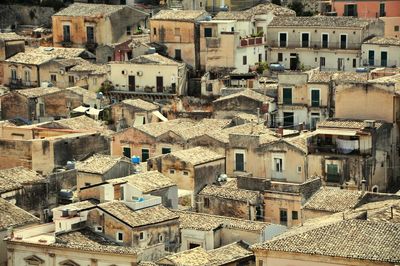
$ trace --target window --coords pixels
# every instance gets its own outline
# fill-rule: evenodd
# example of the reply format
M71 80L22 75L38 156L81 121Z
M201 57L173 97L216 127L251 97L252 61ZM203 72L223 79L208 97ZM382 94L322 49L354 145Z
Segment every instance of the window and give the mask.
M353 68L356 68L357 66L357 61L354 57L353 62L352 66L353 64Z
M162 233L160 233L158 237L159 243L165 242L164 241L164 234Z
M126 33L127 35L131 35L131 26L127 26L126 29Z
M155 27L153 29L153 35L157 35L157 31Z
M28 83L29 83L31 79L30 74L30 70L25 70L24 73L24 81Z
M91 183L87 182L85 182L84 185L86 187L91 185Z
M261 260L258 260L258 265L256 266L263 266L264 264L263 260L259 259Z
M41 103L39 105L39 114L42 118L45 114L45 110L44 105L45 104Z
M285 225L286 227L288 219L287 214L287 210L285 209L280 209L280 223L281 225Z
M292 220L298 220L298 212L296 211L292 211Z
M247 56L243 56L243 65L247 65Z
M123 155L126 157L131 158L131 148L129 147L123 147Z
M149 149L142 149L142 155L141 159L142 157L142 162L146 162L148 160L149 156Z
M233 27L231 27L231 32L234 32L235 30L235 28Z
M179 49L175 49L175 59L181 61L182 60L181 55L181 50Z
M283 88L283 104L292 104L292 88Z
M278 60L276 61L281 62L283 61L283 53L278 53Z
M201 7L203 7L203 2L200 2L199 5Z
M294 112L283 112L283 123L285 127L293 127L294 123Z
M213 86L210 82L208 85L207 83L206 90L208 92L212 92L213 90Z
M183 175L188 176L189 174L189 172L187 171L183 171Z
M169 148L163 147L162 150L162 154L166 154L171 153L171 148Z
M335 182L335 183L340 181L339 171L338 169L338 165L334 164L328 164L327 167L327 181L330 182Z
M301 47L305 48L308 47L309 47L310 39L310 34L308 33L301 33Z
M235 171L239 171L244 172L245 170L245 157L244 152L236 151L235 154Z
M340 37L340 49L346 49L347 47L347 35L345 34L341 34Z
M174 31L174 35L176 36L180 36L180 28L175 28Z
M89 43L93 43L95 42L94 31L94 27L92 26L88 26L86 27L87 41Z
M314 107L319 107L320 105L320 90L312 89L311 92L311 106Z
M98 232L102 232L103 231L103 227L101 226L96 226L96 231Z
M277 172L282 173L283 171L283 159L281 158L276 158L272 159L274 160L274 171Z
M145 232L140 232L139 235L139 240L145 240L146 236Z
M210 202L209 198L204 198L204 206L205 208L209 208L210 204Z
M323 34L322 35L322 39L321 37L322 41L322 48L328 48L329 46L329 35L325 33Z
M116 241L119 242L123 242L124 235L123 232L117 232L116 235Z
M386 16L385 7L385 3L380 3L379 17L383 17Z
M302 168L303 167L299 166L297 168L297 173L301 173L302 172Z
M175 169L170 169L169 172L171 174L175 174Z
M324 67L326 63L325 62L325 57L320 57L320 67Z
M50 78L52 83L56 83L57 79L56 76L57 78L56 74L51 74Z
M348 4L344 6L344 14L342 15L347 16L352 16L356 17L357 15L357 5L355 4Z
M204 37L212 37L212 28L204 28Z
M193 249L197 247L200 247L202 245L195 243L189 243L189 249Z
M75 81L74 76L69 76L68 78L69 86L74 86Z
M388 62L387 63L388 57L388 52L386 51L381 51L381 65L382 67L386 67Z
M397 26L394 26L394 30L395 32L399 32L400 30L400 26L399 25L395 25Z
M17 71L14 67L12 70L11 68L11 78L12 80L16 80L17 78Z
M262 54L259 54L258 57L258 62L260 62L261 64L262 60Z
M107 57L107 62L108 62L112 61L112 57L110 56Z
M66 42L70 42L70 26L68 25L63 25L63 41Z
M369 50L368 53L368 62L369 66L374 66L375 64L375 51L373 50Z
M279 47L287 47L287 33L279 33Z

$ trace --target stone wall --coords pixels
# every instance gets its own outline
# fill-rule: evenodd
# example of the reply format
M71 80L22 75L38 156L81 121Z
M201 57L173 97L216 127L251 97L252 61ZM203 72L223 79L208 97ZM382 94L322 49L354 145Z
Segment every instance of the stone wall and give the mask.
M0 29L3 28L3 29L12 27L12 25L33 25L40 26L51 27L51 17L55 12L54 8L46 7L33 6L13 5L0 5Z

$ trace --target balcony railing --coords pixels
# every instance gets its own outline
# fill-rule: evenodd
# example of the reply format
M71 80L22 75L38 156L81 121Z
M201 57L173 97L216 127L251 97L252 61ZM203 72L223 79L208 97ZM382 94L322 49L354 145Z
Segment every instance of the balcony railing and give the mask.
M382 60L368 59L364 59L362 60L362 64L363 66L378 67L396 67L399 65L397 61L398 60Z
M247 38L244 38L240 39L240 47L243 47L255 45L260 45L264 44L264 38L262 37L251 37Z
M353 155L358 155L361 153L360 152L359 148L356 148L352 146L347 147L343 144L341 145L337 143L335 144L322 143L318 144L309 144L308 147L310 153L327 153L332 154ZM353 141L359 143L357 142L359 141L355 140Z
M273 48L299 48L320 49L352 49L357 50L361 48L361 43L355 43L335 42L328 42L328 43L320 41L315 41L305 42L299 41L293 42L283 41L285 42L274 40L268 40L268 45Z
M9 81L9 86L13 88L23 88L38 87L38 82L34 81L27 81L20 79L14 79L10 78Z

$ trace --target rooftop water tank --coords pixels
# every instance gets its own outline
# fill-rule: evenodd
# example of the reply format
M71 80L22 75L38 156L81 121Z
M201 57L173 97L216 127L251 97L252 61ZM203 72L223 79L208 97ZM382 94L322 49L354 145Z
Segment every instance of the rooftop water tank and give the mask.
M131 158L131 162L134 164L139 164L140 162L140 157L138 156L132 156Z

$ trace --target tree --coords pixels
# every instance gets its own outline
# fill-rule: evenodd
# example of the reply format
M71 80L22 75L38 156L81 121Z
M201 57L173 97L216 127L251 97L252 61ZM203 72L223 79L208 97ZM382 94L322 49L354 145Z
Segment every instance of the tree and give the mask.
M271 2L272 4L281 5L281 0L271 0Z
M304 6L302 2L298 1L293 1L292 3L288 5L288 9L289 8L295 11L296 12L296 16L302 16L304 12Z

